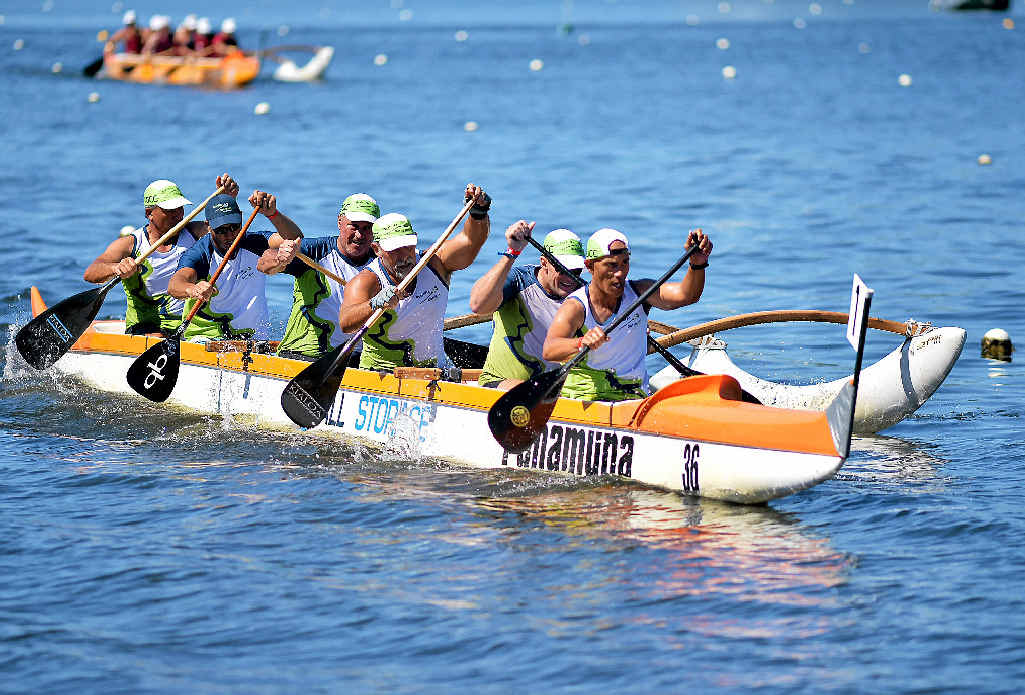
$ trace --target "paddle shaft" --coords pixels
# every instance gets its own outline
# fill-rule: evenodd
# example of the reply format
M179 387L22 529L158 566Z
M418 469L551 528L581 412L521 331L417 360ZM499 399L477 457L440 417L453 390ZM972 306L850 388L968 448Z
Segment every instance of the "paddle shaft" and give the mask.
M220 263L211 277L209 283L212 287L216 287L216 283L221 274L259 212L259 208L255 208L233 241L228 250L224 255ZM206 302L206 300L199 299L184 319L175 334L183 334L186 327Z
M634 301L627 309L623 310L609 326L603 330L607 335L613 331L635 311L649 297L656 291L674 274L684 265L692 254L700 248L697 244L687 250L669 269ZM584 359L591 348L583 345L575 356L562 366L560 370L560 376L565 376L573 367ZM557 383L561 386L561 378Z
M311 268L314 269L340 284L343 288L346 284L346 280L342 278L304 254L297 251L294 256Z
M577 275L571 272L557 257L531 236L527 236L527 240L530 245L534 246L549 263L560 273L574 279L578 287L583 287L586 283ZM663 347L652 338L650 334L646 335L648 346L657 351L665 358L667 362L683 376L692 376L699 373L687 367L667 349Z

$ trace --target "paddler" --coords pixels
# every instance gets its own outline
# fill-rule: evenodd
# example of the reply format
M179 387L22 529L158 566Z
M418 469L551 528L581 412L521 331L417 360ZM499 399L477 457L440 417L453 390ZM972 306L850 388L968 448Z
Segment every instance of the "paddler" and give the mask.
M238 42L235 33L237 28L235 19L230 17L223 20L221 26L220 30L213 38L211 44L215 55L225 56L238 50Z
M265 291L266 276L257 269L262 256L269 247L268 239L274 233L287 240L300 238L301 232L292 220L276 208L276 196L257 189L249 198L249 203L273 223L275 231L247 231L219 278L216 288L209 283L209 279L242 227L242 214L234 195L222 194L214 197L204 210L211 233L197 242L182 258L168 286L169 294L186 300L183 312L189 312L193 304L201 298L205 302L184 333L184 339L196 342L239 339L264 340L269 338L269 314Z
M212 25L208 17L200 17L197 21L196 30L193 35L192 39L193 43L192 48L197 56L204 56L210 54L213 37Z
M170 20L169 16L157 14L152 16L149 23L149 32L146 38L141 52L146 55L155 55L168 54L172 52L174 47L172 37L170 31Z
M105 47L105 53L114 53L119 42L123 43L123 47L122 52L128 54L137 54L141 52L143 43L143 37L136 23L137 17L134 10L127 10L123 17L123 27L114 33L109 39Z
M144 210L147 223L115 240L85 271L83 277L87 282L103 284L115 276L122 277L127 301L126 318L126 333L132 335L171 333L181 324L183 301L168 294L168 284L185 252L200 238L207 233L209 228L206 222L194 221L185 226L175 237L148 257L140 266L135 258L149 249L152 244L183 219L185 205L193 204L183 194L176 184L168 180L157 180L148 185L143 194ZM237 194L238 185L228 174L216 178L216 186L223 185L229 194Z
M449 367L443 347L443 322L448 303L449 285L452 274L471 265L485 242L490 229L489 211L491 199L479 186L467 184L464 201L474 201L460 233L446 240L420 273L403 297L396 294L396 287L420 260L417 250L417 236L410 222L403 214L391 213L380 217L372 226L372 248L377 258L347 285L339 318L340 330L354 334L378 309L385 308L385 313L365 335L359 366L364 369L390 372L396 367Z
M195 48L193 40L197 25L197 18L195 14L189 14L183 19L182 23L178 26L173 35L174 54L180 56L190 56Z
M507 390L555 365L542 357L542 348L550 326L563 300L580 286L579 275L585 266L582 243L578 236L568 229L556 229L544 237L543 246L575 276L562 275L543 255L538 265L513 266L526 244L536 223L520 220L506 229L507 250L498 253L499 259L491 269L473 285L470 295L470 311L479 314L494 313L494 327L486 361L478 383L483 386Z
M348 283L374 260L372 226L380 216L380 207L375 199L361 192L345 197L337 216L338 236L304 238L300 241L288 241L275 234L270 237L270 247L261 261L261 271L272 275L283 271L294 276L293 307L277 352L279 356L312 361L349 339L350 334L341 330L337 324L346 287L294 257L297 249Z
M563 362L573 357L585 345L590 351L583 362L571 369L561 393L563 397L594 401L615 401L646 397L648 388L645 361L647 354L647 314L652 306L665 310L671 310L697 302L701 298L712 242L700 229L689 231L685 247L697 245L698 249L690 256L690 266L682 281L663 284L608 337L603 329L623 306L629 305L654 283L651 279L629 280L630 252L628 238L616 229L602 228L589 238L586 250L585 264L592 277L590 283L570 294L555 316L544 343L543 356L545 360Z

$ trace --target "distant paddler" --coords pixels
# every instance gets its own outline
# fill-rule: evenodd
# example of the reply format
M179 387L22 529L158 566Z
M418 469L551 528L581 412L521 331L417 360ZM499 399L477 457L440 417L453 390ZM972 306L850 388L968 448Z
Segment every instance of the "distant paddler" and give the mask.
M494 329L486 360L478 384L505 390L558 365L542 357L544 342L551 324L564 299L580 286L579 276L585 265L581 239L569 229L556 229L545 236L542 246L556 257L574 277L560 273L543 255L539 263L514 267L516 259L528 243L535 223L520 220L506 229L507 250L498 253L499 259L491 269L474 284L470 294L470 310L477 314L494 313Z
M149 31L145 39L141 53L147 55L164 55L173 53L174 46L170 30L170 20L169 16L157 14L152 16L149 23Z
M297 250L348 283L376 258L372 250L373 226L380 216L380 207L375 199L363 193L357 193L344 198L337 216L338 235L289 241L274 233L269 239L270 249L264 253L260 269L270 275L283 272L294 276L293 305L277 354L284 357L313 361L347 341L351 334L342 331L337 324L346 288L338 282L294 257Z
M685 247L698 247L690 256L690 268L682 281L664 284L626 318L609 337L601 327L617 316L621 307L630 305L654 283L651 279L629 280L630 252L628 238L616 229L606 228L597 231L587 241L585 264L592 276L590 283L571 294L557 312L544 343L543 356L545 360L564 362L574 357L582 346L590 349L584 361L570 370L561 393L563 397L587 400L615 401L647 397L648 379L645 363L647 352L647 314L652 306L665 310L671 310L697 302L702 295L712 242L699 228L688 233Z
M124 13L123 20L123 26L110 36L105 46L104 53L115 53L118 43L123 43L122 52L128 54L137 54L142 51L143 41L143 37L141 32L136 23L137 17L134 10L129 10Z
M360 368L390 372L396 367L445 367L449 364L443 348L443 322L448 303L449 285L452 274L471 265L485 242L490 228L489 210L492 199L480 187L470 184L465 188L464 201L473 203L460 234L445 240L403 296L396 295L396 287L417 264L421 254L417 252L417 234L404 214L392 213L380 217L373 225L373 250L377 258L347 286L339 318L340 329L353 334L379 309L387 310L364 336Z
M192 221L165 244L159 247L140 265L135 259L149 249L153 243L184 219L184 206L192 204L173 181L157 180L148 185L143 195L146 224L118 238L85 270L83 277L85 281L101 285L116 276L122 278L127 301L125 333L132 335L151 334L168 335L176 329L181 321L184 302L168 294L168 283L175 272L182 257L209 229L206 222ZM238 186L226 173L216 179L216 186L224 186L225 190L237 194Z
M269 338L269 313L265 291L266 275L258 270L258 265L269 246L268 238L275 233L287 240L300 238L301 232L292 220L277 209L276 196L257 189L249 198L249 203L274 224L274 232L247 230L234 254L229 259L215 287L208 281L242 227L242 214L234 196L225 194L217 196L206 207L206 218L211 229L210 234L197 242L182 258L168 286L169 294L186 300L184 309L187 313L198 300L205 302L185 331L183 339L198 342L239 339L265 340Z

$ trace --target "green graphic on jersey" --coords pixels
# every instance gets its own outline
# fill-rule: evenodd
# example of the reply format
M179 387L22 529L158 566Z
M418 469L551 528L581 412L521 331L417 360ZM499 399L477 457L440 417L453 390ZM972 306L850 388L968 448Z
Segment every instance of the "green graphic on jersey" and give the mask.
M390 372L397 366L418 367L437 367L437 359L429 359L421 362L415 361L415 342L411 339L394 340L389 337L387 332L389 327L398 317L394 309L388 309L363 338L363 349L359 365L361 369Z
M181 324L182 316L170 307L175 302L175 298L163 293L151 296L146 288L146 282L153 272L151 261L147 259L140 265L140 272L122 281L126 297L126 332L139 325L153 326L168 332L174 331Z
M546 367L540 355L531 355L525 351L524 336L533 330L533 322L522 297L517 295L514 299L503 304L493 315L494 329L487 357L479 380L480 384L487 386L498 383L506 379L517 379L526 380L541 373Z
M234 317L232 313L219 313L211 310L209 303L205 303L196 314L185 331L183 336L185 340L190 340L196 337L203 337L212 340L234 340L251 338L255 333L255 329L243 329L237 330L232 328L231 322ZM198 300L190 298L185 303L182 315L187 315Z
M324 275L310 268L295 279L293 289L293 306L278 351L290 351L316 358L328 352L331 347L331 337L339 316L329 317L317 316L316 309L332 292Z

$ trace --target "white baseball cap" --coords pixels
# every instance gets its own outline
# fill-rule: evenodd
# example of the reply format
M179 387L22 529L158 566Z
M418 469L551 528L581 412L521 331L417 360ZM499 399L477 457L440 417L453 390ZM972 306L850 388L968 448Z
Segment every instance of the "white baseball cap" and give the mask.
M234 18L229 17L229 18L224 19L221 25L221 32L227 34L231 34L235 32L237 27L236 23Z
M129 10L124 13L123 18L123 24L126 25L134 24L136 21L136 14L134 10Z

